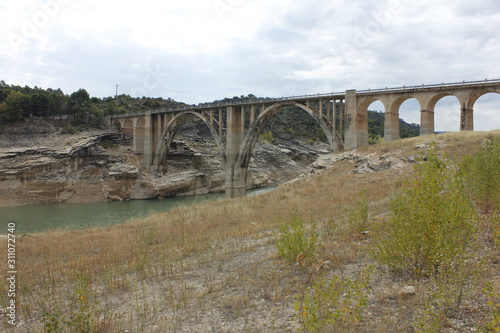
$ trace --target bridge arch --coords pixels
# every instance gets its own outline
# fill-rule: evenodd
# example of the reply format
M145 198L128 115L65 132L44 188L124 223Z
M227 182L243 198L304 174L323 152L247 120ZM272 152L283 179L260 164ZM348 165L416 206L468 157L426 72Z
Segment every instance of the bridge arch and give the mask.
M474 115L474 128L478 127L478 130L486 130L486 131L500 128L500 124L499 109L498 105L500 105L500 89L496 90L484 90L477 93L471 96L470 103L470 109L473 110Z
M111 123L111 129L119 133L121 133L123 128L122 120L118 119L113 119Z
M423 120L422 117L423 104L421 100L415 96L411 95L403 101L399 100L398 103L401 102L398 107L398 115L399 119L398 124L401 125L399 121L403 120L407 123L410 128L403 128L399 125L399 134L400 138L404 138L410 136L417 136L421 134L421 124ZM415 124L419 126L420 130L411 127Z
M122 130L122 134L133 136L134 132L135 122L130 118L126 118L123 122Z
M460 101L459 97L450 93L439 93L434 95L426 101L425 101L423 106L422 107L423 110L429 110L434 111L437 103L441 100L446 97L453 97L457 98L458 101Z
M144 117L140 117L138 118L134 118L133 123L133 149L135 153L143 153L145 149L146 124L145 119Z
M335 131L333 127L326 122L321 116L319 111L301 103L295 102L284 102L280 103L276 103L268 107L263 109L253 123L251 124L243 137L241 147L236 160L236 165L240 167L242 180L246 184L248 169L251 157L259 137L262 133L267 123L278 113L287 107L295 106L306 112L316 120L325 134L331 147L338 147L343 150L343 144L339 134Z
M450 93L440 93L432 98L428 104L429 113L432 113L432 120L433 124L432 131L426 134L433 134L437 132L455 132L460 130L460 111L463 106L463 97Z
M157 146L156 152L153 163L157 166L159 166L164 163L165 163L166 157L168 153L174 137L177 132L179 128L189 117L194 116L202 120L209 129L213 137L219 151L219 155L224 159L224 153L220 136L216 129L210 123L203 115L198 112L192 111L185 111L176 115L169 120L160 138L159 144Z
M473 109L475 104L476 103L478 99L487 94L493 93L500 94L500 89L482 89L484 90L480 90L472 94L468 100L467 103L466 107Z

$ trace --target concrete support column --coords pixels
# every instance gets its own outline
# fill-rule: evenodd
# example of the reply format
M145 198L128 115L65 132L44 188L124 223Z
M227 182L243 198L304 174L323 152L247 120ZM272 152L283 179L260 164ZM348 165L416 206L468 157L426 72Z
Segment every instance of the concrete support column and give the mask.
M319 100L319 108L320 120L323 121L323 112L324 114L323 105L323 101L321 100Z
M434 116L435 112L431 110L421 110L420 131L420 135L425 135L434 134L435 130L434 125Z
M139 138L139 132L137 127L135 123L132 130L133 139L132 137L133 150L136 154L140 153L139 148L138 140Z
M223 132L223 118L222 109L219 109L218 121L219 123L219 136L222 140Z
M347 129L345 137L345 147L348 149L352 149L357 147L364 146L368 145L368 115L367 110L357 110L357 101L356 90L347 90L346 93L346 100L345 100L347 112L348 120Z
M386 110L385 115L384 140L384 142L388 142L392 141L397 140L400 138L399 120L399 113L397 112L387 112Z
M252 105L250 111L250 125L252 125L254 123L255 119L255 107L256 106Z
M338 115L339 121L339 132L341 136L344 132L345 128L345 100L344 102L340 101L339 106L339 111ZM345 141L345 138L344 139Z
M153 161L154 141L154 121L152 117L151 112L146 112L145 115L144 139L144 158L143 162L146 167L150 167Z
M243 170L242 166L237 163L242 143L244 130L242 127L244 117L242 108L237 106L229 106L227 112L227 127L226 150L226 162L225 185L225 190L226 194L229 198L242 197L246 195L246 187L245 170Z
M473 121L473 109L467 108L462 108L461 111L461 117L460 130L463 131L472 131L474 130Z
M156 120L155 121L156 128L155 147L163 143L160 142L165 127L164 126L164 122L163 120L164 116L160 114L159 114L155 116Z
M327 107L326 111L327 117L327 121L331 122L332 120L331 116L331 112L332 106L331 108L332 103L329 99L327 102ZM334 100L333 102L335 102Z

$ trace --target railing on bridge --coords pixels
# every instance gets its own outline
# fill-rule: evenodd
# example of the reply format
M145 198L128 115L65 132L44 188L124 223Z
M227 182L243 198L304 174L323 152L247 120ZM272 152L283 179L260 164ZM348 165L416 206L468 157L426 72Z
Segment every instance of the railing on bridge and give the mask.
M444 88L455 87L467 85L487 84L491 83L492 84L500 83L500 79L494 79L490 80L487 79L479 81L466 81L451 83L432 84L428 85L423 84L421 85L407 86L387 88L362 90L355 92L358 94L363 94L381 92L400 91L420 89Z
M201 103L197 105L188 105L179 107L167 108L159 110L155 110L150 113L154 114L188 110L208 110L220 107L236 106L243 105L247 106L271 103L296 101L316 99L329 98L341 99L345 98L345 92L332 92L330 93L314 94L273 98L261 98L256 100L232 102L204 103ZM420 85L386 88L362 90L355 91L356 93L361 95L382 92L393 92L413 90L439 88L447 88L467 85L490 84L500 83L500 79L486 79L479 81L466 81L451 83L446 83L425 85L425 84ZM111 118L131 117L134 116L143 115L145 112L137 112L118 115L112 115Z

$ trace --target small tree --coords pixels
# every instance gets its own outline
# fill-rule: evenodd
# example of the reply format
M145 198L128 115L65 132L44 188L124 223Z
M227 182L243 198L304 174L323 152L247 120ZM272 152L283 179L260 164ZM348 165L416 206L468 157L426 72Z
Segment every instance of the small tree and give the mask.
M0 104L0 121L5 122L15 121L23 119L23 112L27 107L27 96L20 92L14 91L10 91L5 101Z
M73 115L75 119L77 119L82 122L87 121L92 114L93 108L90 101L90 97L88 93L85 89L79 89L79 90L71 94L70 99L68 105L68 113Z
M487 213L500 209L500 143L494 143L492 139L488 139L479 152L464 159L461 165L461 169L466 185L467 190L478 207L483 213Z
M279 256L293 263L298 262L300 263L311 258L314 254L316 242L319 237L314 224L310 227L307 226L302 216L300 216L295 210L288 219L281 223L280 228L280 233L276 242L276 246Z
M408 273L414 277L430 276L438 273L441 265L448 262L452 262L465 256L474 239L475 229L473 224L474 212L463 190L462 180L457 171L457 167L448 161L439 159L434 146L428 154L428 161L418 165L415 176L409 180L402 194L391 201L392 214L387 221L387 231L385 235L380 235L375 254L379 261L387 265L396 272Z

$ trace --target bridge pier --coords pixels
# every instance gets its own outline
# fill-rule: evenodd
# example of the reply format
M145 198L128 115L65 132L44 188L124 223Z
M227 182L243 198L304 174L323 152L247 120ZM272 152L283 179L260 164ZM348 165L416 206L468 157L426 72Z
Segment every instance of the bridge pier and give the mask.
M434 134L435 130L434 125L434 111L428 110L421 110L420 119L420 135L423 135Z
M386 111L385 116L384 139L385 142L388 142L400 139L399 113L397 112Z
M146 112L144 116L145 117L144 136L144 153L143 162L146 167L151 167L153 162L154 142L153 120L152 117L151 112Z
M469 108L462 108L461 111L461 119L460 130L463 131L473 131L474 126L473 125L473 109Z
M346 90L345 100L347 116L347 129L345 135L345 149L353 149L357 147L364 146L368 145L368 114L367 110L363 110L358 107L358 99L356 94L356 90Z
M241 106L229 106L227 110L227 126L226 145L225 176L225 193L229 198L244 197L246 193L246 171L243 166L238 164L244 132L244 112Z

